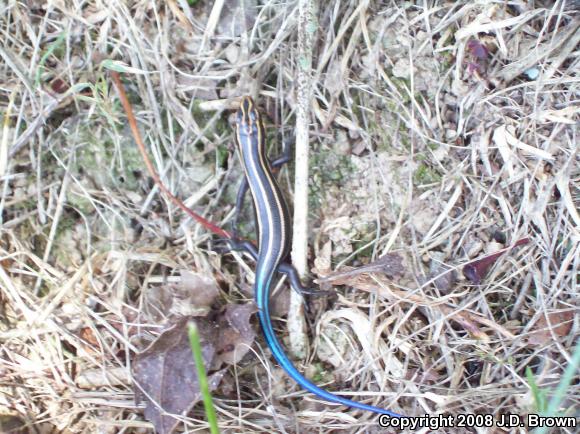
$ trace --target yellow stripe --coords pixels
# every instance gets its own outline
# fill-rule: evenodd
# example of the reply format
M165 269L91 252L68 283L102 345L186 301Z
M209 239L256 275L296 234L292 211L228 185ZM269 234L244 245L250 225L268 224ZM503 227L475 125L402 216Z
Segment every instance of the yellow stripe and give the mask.
M265 252L259 252L263 258L268 258L278 248L274 264L278 264L284 251L287 236L285 216L282 200L271 173L270 167L266 155L266 149L263 125L260 114L250 97L243 97L240 106L241 119L237 126L237 136L242 164L248 181L252 180L257 183L260 191L250 188L256 208L264 207L267 217L267 221L263 222L258 211L258 228L260 240L263 240L263 233L264 227L272 229L273 223L272 205L276 207L280 216L281 224L281 231L277 234L272 231L268 232L270 236L268 245ZM256 145L259 161L254 161L252 155L248 155L248 160L258 166L250 168L246 166L243 142L244 139L250 142L244 142L248 149L252 146ZM253 172L260 172L264 173L267 185L263 184L261 177ZM256 141L252 140L255 129L257 134ZM245 134L241 134L242 127L246 130Z

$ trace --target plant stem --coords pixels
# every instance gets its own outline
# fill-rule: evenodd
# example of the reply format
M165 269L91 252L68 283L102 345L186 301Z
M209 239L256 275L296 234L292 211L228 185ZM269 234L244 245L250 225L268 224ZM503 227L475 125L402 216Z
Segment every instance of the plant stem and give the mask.
M190 322L188 326L188 332L196 369L200 389L211 434L219 434L219 430L217 421L217 417L209 389L208 381L204 365L198 329L195 322Z

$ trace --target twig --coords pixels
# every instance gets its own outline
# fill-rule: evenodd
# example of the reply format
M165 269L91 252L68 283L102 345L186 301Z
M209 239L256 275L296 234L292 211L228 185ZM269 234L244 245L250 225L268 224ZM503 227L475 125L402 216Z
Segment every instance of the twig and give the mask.
M140 135L130 102L128 100L118 72L111 72L113 79L118 91L121 102L126 112L130 127L140 152L150 175L159 188L171 201L188 215L207 229L219 236L226 238L231 238L231 234L196 213L183 204L183 202L171 193L165 186L161 180L149 158L144 144Z
M296 136L294 200L294 209L292 251L292 263L300 275L305 276L307 269L307 229L308 207L309 128L310 122L312 51L314 36L313 28L315 23L314 12L314 0L299 0L298 32L298 44L299 48L298 59L297 95L296 118ZM288 327L290 339L290 350L296 357L303 358L306 353L308 339L305 330L302 296L292 291L288 315Z

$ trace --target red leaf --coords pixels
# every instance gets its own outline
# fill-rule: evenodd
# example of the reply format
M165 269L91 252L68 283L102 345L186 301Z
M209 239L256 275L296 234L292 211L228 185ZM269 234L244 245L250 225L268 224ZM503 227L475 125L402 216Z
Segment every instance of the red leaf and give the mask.
M66 92L69 88L68 84L61 79L59 78L55 78L50 84L51 87L54 92L61 94Z
M479 41L480 40L472 39L467 42L467 47L472 56L479 59L485 59L489 56L489 51L486 46Z

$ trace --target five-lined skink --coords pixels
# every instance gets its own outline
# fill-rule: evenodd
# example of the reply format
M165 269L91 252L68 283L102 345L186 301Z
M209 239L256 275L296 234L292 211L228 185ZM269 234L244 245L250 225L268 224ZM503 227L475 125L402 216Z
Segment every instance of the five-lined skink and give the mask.
M255 298L259 311L259 320L265 339L275 358L282 367L301 387L327 401L394 417L405 417L391 411L347 399L333 394L317 386L301 374L287 356L274 331L270 314L270 292L273 278L281 262L288 255L292 233L288 209L280 189L273 175L267 156L264 126L259 111L250 97L244 97L236 116L236 136L240 158L252 195L257 218L259 241L255 280Z

